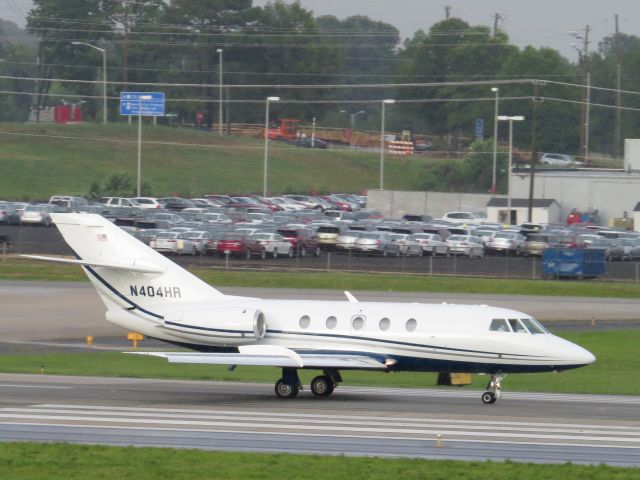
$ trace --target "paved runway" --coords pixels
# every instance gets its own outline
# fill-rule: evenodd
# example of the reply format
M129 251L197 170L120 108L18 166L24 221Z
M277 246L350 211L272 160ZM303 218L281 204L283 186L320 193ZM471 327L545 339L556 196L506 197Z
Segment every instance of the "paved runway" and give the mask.
M581 395L528 394L508 392L508 381L503 398L492 407L481 404L478 391L461 390L360 388L341 386L330 399L315 399L307 390L290 402L277 399L270 384L253 384L16 375L0 374L0 440L24 440L182 447L203 449L464 459L484 459L547 462L603 463L640 466L640 397ZM124 331L104 321L104 307L89 283L0 282L0 337L6 342L38 342L40 351L59 341L93 335L98 339L121 335ZM593 317L600 324L637 326L640 319L640 301L635 300L381 292L353 292L361 300L411 301L486 304L520 309L546 321L590 323ZM222 289L227 293L268 298L342 299L343 293L335 291L255 289Z
M621 466L640 466L640 397L621 397L593 395L528 394L508 392L496 405L482 405L477 391L421 389L416 390L342 387L329 399L316 399L306 390L293 401L277 400L273 394L272 385L258 384L12 375L0 375L0 440L26 440L192 448L218 450L360 455L477 460L487 459L544 462L606 463Z

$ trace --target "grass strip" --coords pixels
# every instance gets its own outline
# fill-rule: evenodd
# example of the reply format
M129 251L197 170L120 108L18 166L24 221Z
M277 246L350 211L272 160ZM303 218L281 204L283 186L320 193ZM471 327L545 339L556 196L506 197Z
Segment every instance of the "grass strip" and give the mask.
M159 358L100 351L75 353L60 353L24 354L19 351L15 354L0 356L0 372L39 374L42 370L46 374L198 380L221 381L264 382L271 383L280 378L280 369L267 367L239 367L232 372L226 366L206 365L170 364ZM626 330L575 332L566 332L562 336L585 347L596 355L597 360L595 364L582 368L559 373L513 374L508 376L503 385L506 391L640 395L639 371L640 367L640 358L637 354L637 346L640 342L640 330ZM420 388L436 386L436 373L404 372L391 373L343 371L344 385ZM488 376L474 375L471 388L483 389L489 380ZM317 371L311 370L300 370L300 376L304 384L308 384Z
M439 480L457 479L474 480L509 480L513 479L526 480L579 478L583 480L618 480L640 478L640 469L614 467L602 465L591 466L570 464L547 465L507 462L475 462L309 455L213 452L183 449L118 447L54 443L46 444L6 442L0 450L0 473L3 480L35 480L57 478L72 480L105 479L109 478L147 480L169 477L173 480L212 479L259 479L264 480L288 478L321 480L341 478L369 480L399 478L406 480L420 479Z
M628 298L640 298L640 284L633 283L584 281L553 281L510 279L495 279L395 274L328 272L283 272L246 270L238 271L213 268L192 268L191 272L216 287L253 287L318 289L364 291L431 292L564 296ZM79 266L33 261L17 258L8 258L0 262L0 280L57 281L88 281Z

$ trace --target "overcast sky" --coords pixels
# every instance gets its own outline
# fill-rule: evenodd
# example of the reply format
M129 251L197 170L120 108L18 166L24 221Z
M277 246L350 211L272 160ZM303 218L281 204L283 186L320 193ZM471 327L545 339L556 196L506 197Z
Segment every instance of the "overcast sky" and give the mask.
M526 45L547 46L558 50L572 61L577 61L577 54L569 44L574 41L567 31L583 29L590 24L592 42L588 48L595 49L602 38L614 32L614 14L618 13L620 20L620 30L624 33L640 36L640 0L453 0L449 1L417 0L299 0L302 5L317 15L334 15L341 19L353 15L363 15L392 24L399 29L403 38L411 36L418 29L428 30L432 24L445 18L445 6L451 6L451 15L461 18L471 24L493 26L493 14L500 13L504 18L501 25L514 44L521 47ZM31 0L0 0L0 17L13 21L23 26L25 22L24 16L32 6ZM263 5L268 0L254 0L254 4ZM294 0L284 0L289 4Z

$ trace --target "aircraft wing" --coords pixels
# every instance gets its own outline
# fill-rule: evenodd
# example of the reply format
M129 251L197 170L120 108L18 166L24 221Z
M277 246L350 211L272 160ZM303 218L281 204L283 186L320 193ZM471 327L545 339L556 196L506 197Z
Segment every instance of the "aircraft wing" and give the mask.
M224 365L263 366L302 368L325 368L371 370L387 370L387 366L375 358L364 355L350 354L317 354L297 353L284 347L270 346L247 346L239 348L240 353L213 353L191 352L126 352L135 354L153 356L167 359L171 363L213 364Z

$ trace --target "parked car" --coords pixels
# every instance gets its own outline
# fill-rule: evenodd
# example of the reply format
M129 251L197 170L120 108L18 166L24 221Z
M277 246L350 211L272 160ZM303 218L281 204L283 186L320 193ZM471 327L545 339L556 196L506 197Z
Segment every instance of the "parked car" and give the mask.
M265 251L275 259L280 255L292 258L294 255L294 249L292 244L279 233L257 233L249 236L249 240L253 241L263 246Z
M479 213L470 211L455 211L451 212L446 212L440 219L453 223L472 224L478 224L483 223L488 221L487 217Z
M400 254L407 256L422 256L423 252L423 248L421 244L413 239L410 234L406 234L390 233L390 238L399 246Z
M134 197L134 198L129 199L133 201L138 208L147 209L158 209L163 208L162 204L155 198L151 197Z
M523 256L542 256L543 252L545 248L559 247L559 239L557 236L550 234L536 233L534 234L528 234L521 252Z
M174 197L165 197L163 198L158 198L157 200L166 210L180 211L186 208L193 207L197 206L190 200L184 198Z
M336 248L337 238L343 231L338 225L320 225L317 229L314 235L314 238L319 244L323 249L332 250Z
M138 207L137 202L130 198L120 197L101 197L100 202L109 207L116 207L120 206L131 207Z
M34 205L28 205L24 211L20 218L20 224L24 225L27 224L33 225L40 224L49 227L52 225L52 221L50 213L60 213L66 210L54 204L36 204Z
M316 148L325 149L329 146L327 142L318 138L313 139L308 136L301 136L287 142L288 143L299 147L312 148Z
M237 256L249 259L253 256L258 256L262 258L266 258L266 251L263 245L249 239L247 234L235 232L227 232L217 241L217 254L222 257L228 253L231 256Z
M449 246L438 234L430 233L413 233L410 237L421 245L422 249L423 255L429 255L434 256L438 255L449 256Z
M484 257L484 247L482 243L482 239L479 237L471 235L452 235L446 240L450 253L455 255L460 254L465 255L470 258L475 256L480 258Z
M13 205L3 201L0 205L0 223L4 223L8 225L18 225L20 222L20 216Z
M352 230L350 229L337 236L336 240L336 244L335 246L338 251L352 251L355 247L355 243L358 238L362 235L364 231L360 230Z
M197 252L192 242L187 238L181 237L182 233L181 232L161 231L156 236L156 237L150 240L149 246L158 252L175 254L180 255L184 254L195 255Z
M294 250L298 256L304 256L308 254L312 254L319 257L321 251L319 242L313 238L311 233L309 230L301 228L280 228L275 232L281 235L290 242Z
M391 233L379 231L375 232L363 232L356 240L354 246L354 250L361 253L378 254L384 257L391 255L400 256L400 246L395 243Z
M526 239L523 235L513 232L507 232L503 231L501 232L497 232L484 242L485 252L497 253L502 252L519 256L524 246Z
M575 165L582 164L582 162L576 162L571 155L551 153L542 153L539 158L539 162L544 165L561 166L570 166Z
M180 234L178 238L185 238L189 240L193 243L196 253L202 255L206 253L206 246L209 241L211 237L210 233L206 231L190 230Z

